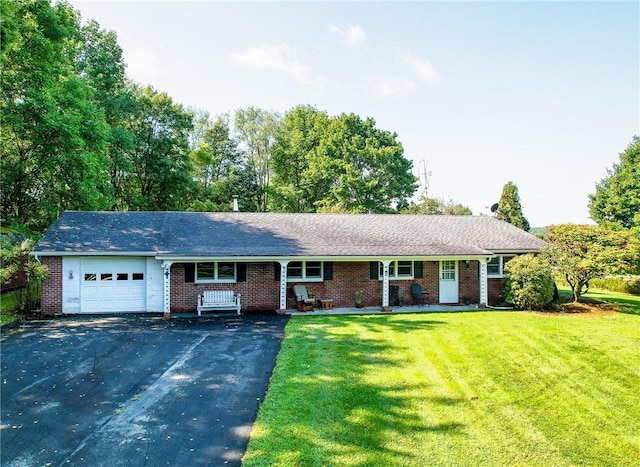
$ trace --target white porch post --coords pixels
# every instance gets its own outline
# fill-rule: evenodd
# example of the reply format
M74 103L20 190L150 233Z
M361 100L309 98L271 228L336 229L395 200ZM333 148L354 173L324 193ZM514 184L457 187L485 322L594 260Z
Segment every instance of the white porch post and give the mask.
M170 318L170 294L171 272L171 262L163 262L162 267L164 272L163 275L163 313L165 318Z
M382 308L386 310L389 306L389 269L390 261L386 260L382 261L383 269L382 267L383 272L382 277Z
M487 269L487 259L482 258L479 262L479 281L480 285L479 298L479 306L484 307L488 304L488 292Z
M286 309L287 302L286 304L287 279L287 268L289 261L279 261L280 265L280 298L279 302L280 310L284 312Z

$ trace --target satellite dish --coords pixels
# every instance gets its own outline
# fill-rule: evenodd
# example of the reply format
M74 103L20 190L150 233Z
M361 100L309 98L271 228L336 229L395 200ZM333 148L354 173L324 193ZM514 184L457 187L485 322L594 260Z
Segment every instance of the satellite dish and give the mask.
M491 207L490 209L492 213L496 213L498 209L499 205L498 203L494 203Z

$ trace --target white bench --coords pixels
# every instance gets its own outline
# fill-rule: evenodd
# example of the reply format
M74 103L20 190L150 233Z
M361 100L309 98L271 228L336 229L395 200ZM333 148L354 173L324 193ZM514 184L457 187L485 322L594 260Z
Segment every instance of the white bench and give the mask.
M201 294L198 294L197 311L200 317L202 311L221 310L236 310L237 314L241 314L240 294L234 292L230 290L225 290L221 291L205 291Z

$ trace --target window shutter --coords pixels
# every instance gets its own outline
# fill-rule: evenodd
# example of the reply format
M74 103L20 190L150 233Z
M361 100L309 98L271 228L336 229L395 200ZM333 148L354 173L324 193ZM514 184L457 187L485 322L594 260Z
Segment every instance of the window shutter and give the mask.
M280 281L281 269L281 265L279 262L275 262L274 265L274 280L276 281Z
M323 265L323 279L326 280L333 280L333 263L331 262L324 262Z
M195 263L186 263L185 265L184 263L185 279L185 283L191 283L195 282Z
M414 264L414 278L423 278L423 262L421 261L415 261Z
M236 281L239 282L246 282L246 273L247 267L246 263L236 263Z
M373 262L370 262L370 279L375 279L376 281L379 277L379 262L375 261L371 261Z

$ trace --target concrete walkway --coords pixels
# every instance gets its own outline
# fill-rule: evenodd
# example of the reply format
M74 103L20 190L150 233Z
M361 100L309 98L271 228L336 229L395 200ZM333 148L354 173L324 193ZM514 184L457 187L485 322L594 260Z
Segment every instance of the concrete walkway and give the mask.
M433 304L435 305L399 306L391 307L392 312L382 312L380 306L359 308L353 307L336 308L328 310L316 308L313 311L301 312L294 309L288 309L287 314L293 316L316 315L367 315L371 314L426 313L458 312L467 311L476 311L483 308L479 308L478 304L464 305L449 305Z

